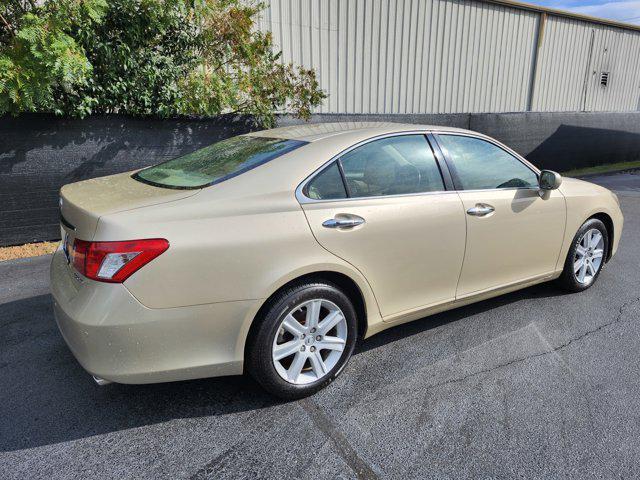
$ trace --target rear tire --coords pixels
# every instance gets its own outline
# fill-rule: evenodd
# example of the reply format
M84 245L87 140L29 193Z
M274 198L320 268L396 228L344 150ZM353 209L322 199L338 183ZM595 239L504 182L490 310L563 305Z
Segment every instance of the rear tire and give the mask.
M342 372L353 352L357 336L357 317L352 302L337 286L327 282L306 282L296 284L277 294L270 300L249 338L246 357L247 371L265 390L283 399L296 399L311 395L329 384Z
M575 235L565 261L564 269L558 280L559 285L566 290L573 292L579 292L585 290L594 284L603 268L605 263L609 244L608 232L604 223L596 218L588 220L583 224Z

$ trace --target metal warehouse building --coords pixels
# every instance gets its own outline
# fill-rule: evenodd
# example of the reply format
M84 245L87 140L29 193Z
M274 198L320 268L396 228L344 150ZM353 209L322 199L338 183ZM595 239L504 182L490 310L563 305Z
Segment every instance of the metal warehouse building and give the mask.
M283 52L282 60L314 68L328 97L314 112L311 122L387 121L454 126L481 132L502 141L540 167L562 172L607 163L640 161L640 28L502 0L267 0L257 27L273 33L274 42ZM9 170L0 173L0 182L4 182L5 201L0 204L0 246L55 238L59 235L58 188L68 182L140 168L206 146L219 139L257 128L245 117L183 118L160 120L130 118L118 115L96 116L80 120L43 115L23 115L17 118L5 117L0 125L0 142ZM303 121L285 113L278 116L278 124L295 124Z
M321 87L330 95L317 113L408 114L482 112L640 111L640 27L587 17L510 1L444 0L270 0L260 20L260 28L272 31L275 44L283 50L283 61L296 63L316 69Z

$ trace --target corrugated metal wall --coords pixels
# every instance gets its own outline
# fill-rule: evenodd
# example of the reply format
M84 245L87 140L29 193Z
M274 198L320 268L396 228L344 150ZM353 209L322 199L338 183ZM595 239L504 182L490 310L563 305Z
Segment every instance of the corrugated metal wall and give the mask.
M542 111L627 111L640 109L640 33L613 27L609 27L561 17L549 16L546 21L535 82L535 91L531 110ZM608 86L604 87L600 83L602 72L609 72Z
M619 110L640 110L640 33L602 27L594 28L594 43L591 63L588 74L585 109L596 111ZM603 88L600 84L600 72L609 72L609 87Z
M317 113L438 113L527 111L640 110L640 32L611 27L550 15L543 21L540 13L476 0L270 0L259 22L259 28L272 31L275 43L283 52L283 62L292 62L316 69L321 87L330 95ZM608 87L600 87L600 71L611 71ZM538 49L538 35L540 22L544 23Z
M531 109L535 111L578 111L583 109L586 70L590 55L592 40L592 34L591 29L585 27L584 22L563 18L547 17L542 34L541 45L538 57L538 65L534 85L533 99Z

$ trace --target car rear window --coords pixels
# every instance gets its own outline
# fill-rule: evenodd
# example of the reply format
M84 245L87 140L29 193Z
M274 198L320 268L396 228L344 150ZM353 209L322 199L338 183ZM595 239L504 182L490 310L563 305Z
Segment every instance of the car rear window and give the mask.
M188 154L142 170L134 174L133 178L142 182L161 187L179 189L192 189L201 188L218 183L243 173L298 148L308 142L286 139L249 136L242 135L223 140Z

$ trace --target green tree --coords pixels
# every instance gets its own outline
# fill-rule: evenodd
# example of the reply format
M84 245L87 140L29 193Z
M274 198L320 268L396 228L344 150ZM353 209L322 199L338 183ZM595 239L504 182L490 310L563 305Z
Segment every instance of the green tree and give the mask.
M84 1L62 0L37 4L33 1L5 1L0 12L0 112L18 113L22 111L52 111L63 114L57 96L62 94L75 99L67 113L81 115L90 111L89 99L84 98L79 91L91 77L91 66L82 49L70 33L76 27L87 29L101 21L106 8L105 0L88 0Z
M252 115L260 125L273 125L276 111L286 110L304 118L326 97L318 85L314 71L282 62L269 34L257 31L254 20L264 5L239 0L80 0L0 0L0 106L0 112L44 111L77 116L93 113L123 113L140 116L209 115L228 113Z

